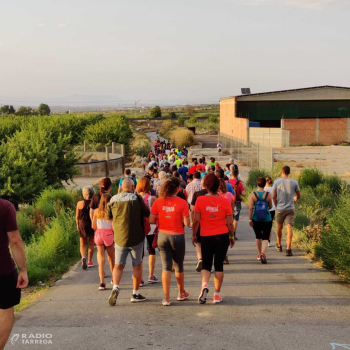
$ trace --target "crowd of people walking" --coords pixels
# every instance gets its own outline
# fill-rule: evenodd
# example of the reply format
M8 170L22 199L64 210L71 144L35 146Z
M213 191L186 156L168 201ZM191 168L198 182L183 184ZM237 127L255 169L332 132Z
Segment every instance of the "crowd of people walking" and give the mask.
M213 303L222 303L221 290L224 278L224 265L229 263L227 253L238 238L236 234L240 217L242 198L247 195L237 166L232 158L222 167L213 157L208 160L204 157L188 159L187 148L178 149L168 142L156 140L152 151L142 157L141 163L144 174L138 179L128 168L119 183L118 194L112 196L110 192L112 187L111 179L107 177L100 182L99 193L95 193L93 187L84 187L82 191L83 199L76 204L76 223L80 238L81 265L84 270L94 267L93 258L95 244L97 249L98 272L100 281L99 290L106 290L106 252L112 279L112 291L107 302L112 306L116 305L128 255L131 255L133 289L130 302L142 302L147 299L140 292L146 281L151 284L159 282L155 274L156 254L159 250L162 267L162 280L164 295L162 305L167 306L171 305L170 290L172 275L174 271L178 289L176 301L184 301L191 296L185 288L184 262L186 249L185 242L185 226L192 231L192 243L195 247L197 256L196 271L201 272L201 283L196 297L200 304L206 304L209 292L209 281L212 274L214 279ZM257 188L249 196L249 224L256 235L257 259L263 264L267 263L267 251L271 243L272 221L277 221L277 251L282 252L282 230L285 223L287 230L286 256L292 256L292 244L294 215L294 202L301 198L298 182L290 178L290 167L283 166L280 178L274 181L269 177L257 179ZM21 289L27 286L28 280L23 243L18 229L15 207L9 202L0 198L0 302L1 346L6 343L14 321L14 306L20 302ZM145 244L148 252L148 277L144 278L144 267Z
M147 299L139 293L144 284L160 282L155 275L156 252L159 251L163 271L161 278L164 294L162 305L171 306L170 289L172 272L174 272L178 287L177 300L184 301L190 296L185 287L184 261L185 257L185 226L192 230L192 243L195 247L197 256L196 271L200 272L202 282L197 301L202 304L206 303L209 291L208 284L210 277L214 275L213 303L222 303L221 289L224 278L224 265L229 263L227 252L235 244L243 197L246 196L244 185L240 176L238 167L231 158L223 168L213 157L207 161L205 157L188 159L188 152L186 148L178 149L168 142L157 139L153 145L154 150L142 156L141 163L144 175L137 179L130 169L126 169L124 177L120 180L118 194L112 197L109 193L112 185L110 178L104 178L100 185L100 193L94 195L92 187L84 187L83 192L84 199L77 204L76 222L80 237L83 270L93 266L92 258L94 243L97 247L100 283L99 290L106 290L105 275L105 252L106 250L112 277L113 288L109 300L110 305L115 306L120 290L120 284L128 255L130 254L133 268L133 289L130 302L141 302ZM273 183L270 177L257 179L257 189L250 194L249 203L249 224L253 229L256 237L257 259L263 264L267 264L267 250L271 243L272 223L275 217L278 226L276 250L282 252L281 240L283 224L286 223L288 232L286 255L292 256L291 244L294 215L294 201L300 198L300 192L297 182L289 177L290 169L286 165L282 170L282 177ZM143 277L144 266L145 244L148 254L148 277Z

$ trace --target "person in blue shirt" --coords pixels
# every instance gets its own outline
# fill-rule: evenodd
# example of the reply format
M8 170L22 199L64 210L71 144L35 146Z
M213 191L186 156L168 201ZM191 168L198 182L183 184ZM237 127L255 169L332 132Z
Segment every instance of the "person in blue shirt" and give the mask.
M188 166L188 161L186 160L184 160L181 165L179 169L178 170L178 171L182 178L182 180L186 182L187 184L187 174L189 170L187 166Z
M130 169L126 169L124 175L125 175L124 177L120 179L119 184L118 193L122 192L121 191L122 185L123 180L126 179L131 179L134 183L135 189L137 184L136 178L133 178L131 175L131 171Z

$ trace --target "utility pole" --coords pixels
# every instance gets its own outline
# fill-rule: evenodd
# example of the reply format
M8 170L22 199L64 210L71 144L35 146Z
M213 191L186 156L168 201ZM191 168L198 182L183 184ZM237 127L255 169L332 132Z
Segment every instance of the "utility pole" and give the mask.
M137 100L137 102L136 100L134 104L135 106L135 115L137 112L136 111L137 103L138 103L142 100Z

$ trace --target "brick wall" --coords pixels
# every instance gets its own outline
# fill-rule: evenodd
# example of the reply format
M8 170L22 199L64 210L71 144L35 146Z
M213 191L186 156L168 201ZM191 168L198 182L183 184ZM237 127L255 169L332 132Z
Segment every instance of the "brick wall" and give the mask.
M311 118L309 119L285 119L282 123L282 129L290 131L290 145L292 146L312 144L317 143L325 145L330 145L342 142L347 141L350 134L348 129L350 126L346 118L333 119L329 118L321 118L319 119Z
M229 99L220 100L220 133L233 137L237 139L241 139L247 142L248 137L249 123L247 119L241 118L236 118L236 98L234 97Z
M326 119L319 119L319 141L318 143L326 145L331 145L336 143L345 142L347 141L347 118L337 119Z

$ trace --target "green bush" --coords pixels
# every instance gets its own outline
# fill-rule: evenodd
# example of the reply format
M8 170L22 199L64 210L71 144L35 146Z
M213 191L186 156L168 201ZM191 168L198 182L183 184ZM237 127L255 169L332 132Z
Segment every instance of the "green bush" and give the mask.
M38 283L63 272L68 268L70 264L76 261L79 257L79 235L76 228L75 219L75 213L70 210L62 210L60 215L52 219L52 220L44 234L36 239L30 244L26 246L26 252L29 280L31 285L34 285Z
M172 128L174 126L174 122L170 120L165 120L164 122L163 120L160 130L160 135L166 138L168 138L168 133Z
M76 205L76 201L74 199L72 195L72 192L65 190L64 188L60 189L52 189L48 188L42 192L40 196L36 201L36 208L41 209L46 205L46 204L51 203L55 204L55 208L58 209L62 207L63 206L64 208L74 210ZM47 216L45 217L50 217L51 215Z
M193 117L189 118L189 122L188 120L189 124L196 124L197 122L197 118L196 117Z
M129 142L133 135L128 120L125 116L115 116L113 117L107 118L104 120L95 124L89 125L85 130L85 139L88 144L97 147L101 145L106 146L110 145L114 142L122 144L128 146Z
M177 119L178 123L179 128L180 127L184 127L185 123L185 119L182 117L180 117Z
M37 229L37 225L33 222L33 220L24 213L20 211L17 215L17 220L19 231L24 242L30 242L30 241L32 237L36 233Z
M302 229L310 224L310 222L306 214L299 212L297 212L295 218L295 220L294 227L299 230L303 230Z
M182 128L178 128L170 132L170 140L172 144L181 149L185 146L188 147L193 145L194 143L194 136L193 132L187 129Z
M323 173L317 169L316 168L313 168L309 169L303 169L300 174L298 180L300 187L303 188L309 186L313 188L322 183L324 178L323 177Z
M249 187L256 188L257 184L257 179L260 177L265 177L269 175L267 170L263 169L255 168L251 170L250 171L248 177L247 184Z
M345 185L344 183L339 176L335 175L328 175L324 176L324 183L328 185L330 189L333 193L340 194L344 185Z
M156 107L152 108L150 112L151 118L161 118L162 116L162 112L160 107L158 106L154 106Z
M341 196L339 204L330 216L328 222L329 228L323 230L320 242L315 248L316 257L321 259L325 267L331 270L334 270L344 276L350 282L350 237L349 233L350 221L350 198L345 195Z
M215 116L209 116L208 121L211 123L218 123L219 122L219 118Z
M168 114L168 118L172 119L176 119L177 118L177 114L174 112L169 112Z

